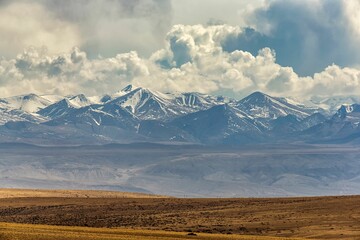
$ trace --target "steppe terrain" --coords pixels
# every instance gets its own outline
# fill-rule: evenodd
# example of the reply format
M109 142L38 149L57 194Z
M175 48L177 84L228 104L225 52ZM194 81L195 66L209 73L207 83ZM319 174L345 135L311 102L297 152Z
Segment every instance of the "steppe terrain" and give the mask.
M106 191L84 190L58 190L28 189L0 189L0 199L7 198L5 199L14 198L41 198L39 197L48 198L166 198L166 196L138 193L128 192Z
M82 197L36 197L4 198L0 199L0 222L5 222L13 224L1 224L0 228L3 233L22 231L26 228L12 223L29 224L36 224L36 227L29 226L32 232L39 232L48 231L45 235L52 231L52 227L40 227L46 225L70 226L75 227L67 230L53 228L56 233L65 232L78 235L72 231L83 231L85 238L58 238L62 239L89 239L85 236L93 231L109 235L100 239L137 239L148 239L137 235L141 232L152 232L149 236L157 231L166 231L164 239L190 238L207 239L213 239L200 234L223 234L221 235L211 235L215 239L242 239L236 235L246 236L250 235L260 237L255 239L269 239L264 237L323 239L360 239L360 196L296 198L263 198L219 199L211 198L196 199L170 198L150 198L147 194L147 198L105 197L100 198ZM124 231L128 234L131 229L135 230L132 237L124 238ZM187 236L188 232L194 232L198 236ZM84 231L79 227L87 227ZM17 239L15 238L2 238L6 239Z
M36 240L154 240L158 239L163 240L198 239L205 240L297 240L297 238L282 238L274 237L252 236L229 235L217 234L209 234L199 233L195 234L183 232L174 232L151 230L118 229L91 228L79 227L65 227L59 226L37 225L0 223L0 240L13 240L17 239Z

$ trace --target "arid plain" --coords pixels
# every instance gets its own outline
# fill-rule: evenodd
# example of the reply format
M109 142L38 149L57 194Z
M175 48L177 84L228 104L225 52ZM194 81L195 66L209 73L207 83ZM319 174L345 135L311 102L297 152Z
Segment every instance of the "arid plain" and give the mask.
M233 199L195 199L169 198L158 196L109 192L83 191L48 191L0 190L0 221L1 239L18 239L21 234L31 234L26 239L51 239L46 234L51 232L58 234L60 239L175 239L179 238L218 239L273 239L268 237L291 239L297 238L304 239L360 239L360 196L297 198L277 198L257 199L253 198ZM45 225L67 226L69 228L49 226ZM37 224L35 225L14 225L14 223L21 224ZM191 231L197 235L188 235ZM23 229L33 229L27 232Z

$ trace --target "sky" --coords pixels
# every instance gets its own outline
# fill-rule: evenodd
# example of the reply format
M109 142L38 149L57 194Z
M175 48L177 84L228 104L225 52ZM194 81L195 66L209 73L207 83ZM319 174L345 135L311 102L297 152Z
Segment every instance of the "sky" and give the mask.
M243 97L255 91L260 91L276 96L292 96L297 97L355 95L360 92L360 19L360 0L354 0L166 0L31 0L0 0L0 98L29 93L66 95L82 93L89 95L99 95L116 92L126 85L131 84L165 92L200 92L210 94L223 94L239 98Z

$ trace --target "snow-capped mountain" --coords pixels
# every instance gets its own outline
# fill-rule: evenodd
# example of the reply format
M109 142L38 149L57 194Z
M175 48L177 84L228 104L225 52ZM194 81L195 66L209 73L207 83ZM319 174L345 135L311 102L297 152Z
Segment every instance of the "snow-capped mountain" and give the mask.
M130 85L114 95L119 96L109 102L111 104L116 104L127 109L143 120L169 120L179 116L185 115L189 113L207 109L213 106L218 105L223 103L223 99L219 99L211 96L197 93L180 93L178 94L164 93Z
M7 122L14 121L19 121L38 122L42 122L46 121L46 119L36 114L28 113L21 110L9 109L4 108L0 107L0 125L6 124Z
M88 106L92 104L96 104L97 102L92 100L88 98L83 94L78 94L80 95L70 96L66 97L71 105L72 106L76 108L79 108Z
M308 106L290 98L273 97L260 92L256 92L238 101L221 96L217 97L193 92L187 93L164 93L144 88L129 85L114 94L88 97L83 94L61 97L54 95L46 95L40 96L32 94L0 99L0 126L12 122L24 122L35 123L22 125L11 124L11 134L4 128L0 132L0 142L11 135L11 139L16 138L16 126L22 126L22 136L29 134L33 136L41 136L41 141L50 136L52 132L60 135L59 131L67 132L66 137L71 138L71 133L77 132L78 135L103 139L107 142L125 141L129 139L134 139L146 141L173 141L192 142L209 144L232 144L255 143L270 141L322 141L357 136L359 127L360 117L359 104L344 105L332 116L328 113L324 115L325 111L313 104ZM45 130L50 134L37 134ZM53 126L57 131L48 131ZM354 102L357 98L351 98Z
M64 99L49 106L37 112L40 115L48 118L49 120L59 118L67 114L70 110L75 109L75 106L66 98L64 98Z
M6 98L0 99L0 106L4 108L11 109L21 110L25 112L32 113L34 113L54 103L47 99L42 97L35 94L29 94L27 95L23 95Z
M115 126L121 128L125 130L135 130L139 123L139 119L127 110L117 105L113 104L107 104L105 105L92 105L80 108L70 108L66 113L62 114L62 116L48 122L46 123L49 125L57 125L76 124L80 125L81 124L93 126Z
M318 108L308 107L299 103L293 101L293 100L285 98L272 97L263 93L259 92L255 92L241 100L236 103L235 107L258 119L275 119L279 117L283 117L290 114L300 119L304 119L320 109Z
M321 108L327 111L331 114L332 114L336 113L339 108L343 105L347 105L358 104L360 103L360 96L336 96L332 97L313 97L309 100L304 103L308 105Z
M35 113L39 110L52 104L51 101L35 94L27 94L29 95L24 95L5 98L0 99L0 124L4 124L9 121L21 121L38 122L42 122L46 119Z
M137 116L142 119L156 119L173 117L176 113L176 111L173 107L171 103L171 97L165 94L160 93L151 91L147 89L139 88L133 90L129 90L132 88L127 87L124 91L126 94L115 99L109 102L109 104L115 104L125 108Z
M329 142L350 142L356 139L360 139L360 104L352 104L354 105L341 106L341 108L334 114L332 118L310 128L303 132L308 136L313 137L315 140Z
M63 116L73 109L77 109L91 105L96 103L96 102L89 99L83 94L79 94L79 95L72 96L68 96L59 101L48 106L38 111L37 113L44 117L47 117L49 120L59 118Z

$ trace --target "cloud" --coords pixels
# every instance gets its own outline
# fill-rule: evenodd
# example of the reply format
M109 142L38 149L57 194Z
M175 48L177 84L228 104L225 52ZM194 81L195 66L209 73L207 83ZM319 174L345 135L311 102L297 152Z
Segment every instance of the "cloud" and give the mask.
M68 21L78 26L84 42L81 48L85 50L91 56L96 56L100 54L104 56L112 56L114 52L124 52L132 50L136 50L144 55L148 55L162 46L164 36L171 26L172 14L172 6L170 0L137 0L133 1L123 0L81 0L75 1L65 0L67 4L63 1L51 0L42 0L43 4L60 19Z
M256 0L252 1L240 0L228 0L225 4L216 0L179 1L171 0L80 0L76 1L66 0L62 1L54 0L35 0L30 2L25 0L0 0L0 30L3 34L0 40L0 50L5 58L14 57L25 48L31 46L40 47L45 44L50 53L57 53L68 52L72 47L77 46L87 53L88 58L96 58L97 56L110 57L122 52L137 51L140 56L147 57L157 50L164 47L164 38L174 23L194 25L201 23L205 25L224 25L235 26L242 29L237 35L230 35L222 41L221 46L224 50L230 53L237 49L249 52L255 56L259 50L267 47L276 51L277 61L280 65L292 67L300 76L311 76L315 73L334 63L342 67L360 65L360 55L356 53L359 48L358 43L360 39L360 21L358 15L360 8L359 0L335 0L331 1L319 0L290 1L286 0ZM190 53L183 50L190 50L191 46L184 44L191 44L185 39L178 39L178 43L172 42L175 60L179 64L187 61Z
M0 4L0 30L1 34L0 43L0 52L2 53L2 57L13 57L26 47L31 46L36 46L40 47L46 45L50 52L54 53L66 51L70 51L75 46L81 45L81 39L76 26L60 19L56 19L54 15L46 10L41 4L35 3L23 2L11 3L8 1L2 1Z
M173 10L173 20L174 24L194 25L199 24L209 24L209 25L221 23L225 23L230 25L245 26L245 19L256 9L264 5L267 0L228 0L224 1L214 0L182 0L180 1L176 0L172 0Z
M172 18L172 9L171 0L136 0L132 1L124 0L79 0L75 1L69 0L60 1L56 0L36 0L32 1L18 0L14 1L2 0L0 4L0 30L2 34L0 41L0 49L4 57L13 57L24 49L32 46L37 47L45 46L53 53L69 52L76 45L87 52L89 57L106 56L112 56L116 53L136 50L143 55L149 55L154 51L162 47L164 36L171 26Z
M215 25L211 26L197 25L176 25L167 34L165 47L154 53L148 58L140 57L136 51L119 54L114 57L105 57L89 58L86 52L75 48L67 53L53 54L45 48L29 48L15 58L0 61L0 92L5 96L34 92L40 94L49 94L53 93L62 95L84 93L88 95L98 95L115 92L130 83L166 92L183 91L194 91L213 94L225 93L240 98L254 91L262 91L277 96L295 96L304 98L316 95L328 96L357 94L360 90L360 69L348 67L342 67L332 64L310 77L301 77L290 67L280 65L277 60L277 52L269 48L262 48L255 54L244 50L224 51L223 46L227 39L248 34L243 28L226 25Z
M355 53L360 50L358 45L360 33L360 22L358 15L360 8L360 3L356 0L336 0L332 1L314 0L296 0L292 1L284 0L272 0L265 6L254 11L248 17L246 34L242 34L235 37L230 37L223 46L225 50L231 52L237 49L248 51L254 54L261 48L268 47L275 50L277 54L277 62L284 66L290 66L294 68L296 72L302 75L312 75L316 72L320 71L333 63L343 66L350 66L360 63L360 55Z
M57 55L49 55L47 49L43 48L42 49L30 48L20 55L15 59L7 60L2 60L0 64L0 90L4 96L32 92L40 94L75 94L82 92L92 95L108 92L114 92L114 87L120 89L121 85L129 83L135 77L142 77L149 74L147 67L143 60L134 52L119 54L112 58L105 58L89 59L85 53L75 47L71 52Z

